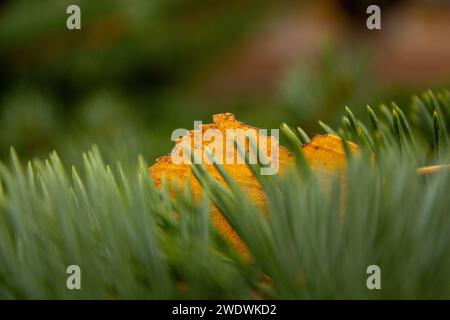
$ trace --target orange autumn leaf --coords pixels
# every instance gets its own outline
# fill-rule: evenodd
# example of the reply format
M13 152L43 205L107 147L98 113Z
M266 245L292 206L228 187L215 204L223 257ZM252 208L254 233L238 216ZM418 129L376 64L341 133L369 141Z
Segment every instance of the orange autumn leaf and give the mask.
M202 197L203 190L199 182L195 177L188 163L175 164L172 160L171 154L159 158L149 169L149 172L156 185L161 188L162 179L166 179L170 190L176 183L182 190L188 180L190 185L194 199L198 200ZM226 141L219 141L218 147L222 149L224 155L232 153L234 161L231 163L224 163L223 166L229 174L250 197L253 202L258 205L264 207L265 205L265 196L261 186L257 181L248 165L244 163L238 163L239 153L234 144ZM266 156L271 153L272 143L279 143L260 134L259 130L236 120L232 114L228 113L213 115L213 123L201 125L199 129L204 134L208 129L218 130L225 136L228 129L238 129L249 130L254 133L258 144L267 147L267 152ZM225 218L215 206L212 210L212 222L214 226L237 250L243 257L249 257L248 250L246 246ZM285 148L279 147L279 161L277 160L281 170L289 163L293 157ZM204 163L205 167L211 176L225 185L225 181L213 164ZM194 143L194 138L196 133L193 129L186 134L192 138L191 148L194 155L197 151L201 151L210 144L204 143L200 145ZM176 140L176 146L182 144L182 139ZM250 151L247 143L245 146L246 152ZM175 148L172 152L179 152Z
M310 142L302 146L303 152L308 163L314 171L318 171L331 172L337 169L343 169L346 165L347 161L341 138L335 135L329 134L315 136ZM357 152L358 146L352 142L348 142L349 147L352 152Z
M164 178L167 182L170 190L176 185L182 189L189 180L194 199L198 200L202 197L203 190L199 182L195 177L188 163L174 163L171 154L182 152L181 144L184 138L191 138L188 142L193 154L203 157L205 148L211 145L211 141L204 141L200 144L195 141L196 134L205 133L210 129L217 130L225 136L228 129L239 129L248 130L255 135L259 147L266 151L266 157L277 162L281 176L286 168L294 163L294 156L286 149L280 146L278 156L275 160L270 157L273 145L278 145L278 141L263 134L258 129L238 121L229 113L213 115L213 123L201 125L199 129L188 131L187 135L177 140L172 153L157 159L155 163L149 168L149 172L157 187L161 187ZM342 169L346 163L346 158L340 137L327 134L314 137L310 142L302 146L307 161L313 170L324 181L337 170ZM266 208L266 196L260 184L247 164L238 161L239 154L234 144L225 139L221 141L215 141L215 154L222 150L222 155L232 155L233 162L229 163L225 162L223 166L254 203L262 208ZM213 207L211 211L213 225L233 246L243 257L249 258L249 252L245 244L217 208ZM211 176L226 186L223 178L212 163L205 163L206 159L202 158L205 167ZM353 143L349 143L351 150L356 150L357 146ZM249 147L246 143L245 150L249 153Z
M302 146L302 150L305 156L307 162L318 179L325 191L329 191L331 187L331 183L333 176L337 173L342 174L346 167L347 159L341 138L335 135L329 134L322 135L317 135L308 143ZM349 141L347 141L349 149L353 153L357 152L359 146ZM340 179L342 189L344 192L342 198L345 199L346 179ZM340 211L341 213L341 218L345 208L343 206Z

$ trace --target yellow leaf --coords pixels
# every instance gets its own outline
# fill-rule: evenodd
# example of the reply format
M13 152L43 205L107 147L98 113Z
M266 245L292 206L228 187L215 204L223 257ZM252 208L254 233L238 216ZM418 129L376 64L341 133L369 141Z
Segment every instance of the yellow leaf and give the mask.
M340 137L328 134L314 137L309 143L302 146L306 159L313 170L326 182L327 178L335 171L345 167L346 159ZM249 130L255 134L258 146L266 151L266 157L270 158L273 143L278 146L278 141L268 138L260 133L259 129L250 126L236 120L231 113L213 115L213 124L201 125L200 129L188 131L185 137L189 137L188 143L193 153L203 157L205 148L213 142L208 141L201 144L195 143L195 134L204 133L209 129L219 130L225 137L227 129L240 129ZM168 183L170 191L176 183L181 190L189 180L194 199L198 200L202 197L203 190L187 163L175 164L170 154L160 158L149 168L149 172L156 185L160 187L164 178ZM233 143L227 143L226 138L221 141L216 142L216 154L220 148L224 155L232 153L233 163L224 163L223 166L254 203L262 208L266 208L266 197L261 186L247 164L238 162L238 152ZM248 259L250 255L245 244L218 209L213 207L211 211L213 225L234 247L243 257ZM279 147L279 159L278 163L281 176L287 167L293 164L294 156L283 147ZM204 164L207 170L211 176L226 185L224 180L213 164ZM179 138L176 142L174 149L182 143L183 138ZM357 146L353 143L349 143L351 150L356 150ZM249 147L247 143L244 148L249 152ZM179 147L177 152L182 151ZM206 159L202 158L204 163Z

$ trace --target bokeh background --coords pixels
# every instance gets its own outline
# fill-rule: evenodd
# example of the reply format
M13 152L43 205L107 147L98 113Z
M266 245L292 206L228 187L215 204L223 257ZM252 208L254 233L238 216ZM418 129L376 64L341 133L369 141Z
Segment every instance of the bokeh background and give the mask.
M149 162L171 150L170 133L176 128L192 128L194 119L209 123L214 113L233 112L239 120L264 128L277 128L281 122L301 126L310 133L319 132L318 119L334 125L346 104L357 113L368 104L374 106L394 100L406 109L411 95L426 89L448 88L450 83L450 1L401 1L327 0L323 1L213 0L71 0L0 0L0 159L7 159L10 146L14 146L22 158L43 157L55 149L66 162L75 164L82 160L81 153L97 143L108 162L134 162L139 153ZM371 4L379 4L382 11L382 31L366 30L366 7ZM78 4L81 8L82 30L69 32L66 27L66 9L69 4Z

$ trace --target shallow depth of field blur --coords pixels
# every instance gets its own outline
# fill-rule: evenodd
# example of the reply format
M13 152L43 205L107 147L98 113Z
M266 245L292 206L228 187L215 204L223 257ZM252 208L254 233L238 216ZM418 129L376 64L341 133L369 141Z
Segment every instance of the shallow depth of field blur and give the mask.
M449 88L450 79L450 3L446 1L393 1L331 0L327 1L205 0L118 0L74 1L52 0L39 1L21 0L1 0L0 5L0 159L7 159L10 146L14 146L22 158L43 157L55 149L66 163L79 163L82 153L96 143L108 161L134 162L139 153L149 162L171 150L170 133L177 128L192 129L194 119L210 123L212 114L232 111L239 120L262 128L277 128L281 122L301 126L311 134L319 131L318 119L335 126L344 106L349 105L356 114L366 106L394 100L406 109L411 95L429 89ZM366 30L366 7L374 3L380 4L382 12L382 31ZM66 27L66 6L77 3L81 8L82 30L69 32Z

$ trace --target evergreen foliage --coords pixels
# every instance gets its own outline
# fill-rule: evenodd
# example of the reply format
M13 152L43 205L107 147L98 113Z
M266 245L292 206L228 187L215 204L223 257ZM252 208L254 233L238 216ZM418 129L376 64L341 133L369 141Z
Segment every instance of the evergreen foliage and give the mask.
M427 175L417 174L417 167L449 162L450 116L450 91L436 93L428 92L415 98L407 113L393 103L391 110L382 105L377 113L369 106L367 121L356 118L350 109L346 107L341 128L332 128L322 122L321 127L359 144L365 150L358 156L350 156L344 185L338 176L330 179L330 191L324 191L302 159L300 144L308 141L308 135L300 128L296 132L286 126L281 126L286 140L299 161L291 173L284 176L261 176L253 168L268 197L268 218L257 208L218 165L230 188L226 189L210 177L201 165L191 167L206 190L204 200L195 203L188 189L171 198L166 187L161 192L154 186L147 172L148 165L140 158L135 170L123 170L120 164L109 166L95 147L84 155L84 164L69 171L54 152L46 161L34 160L24 165L12 149L9 164L0 163L0 298L5 299L73 299L246 298L305 299L372 298L450 298L450 196L450 169ZM209 210L212 204L217 206L247 244L253 256L253 261L244 261L210 225ZM82 290L66 289L66 267L73 264L80 265L82 272ZM367 290L367 267L374 264L381 267L382 290Z

